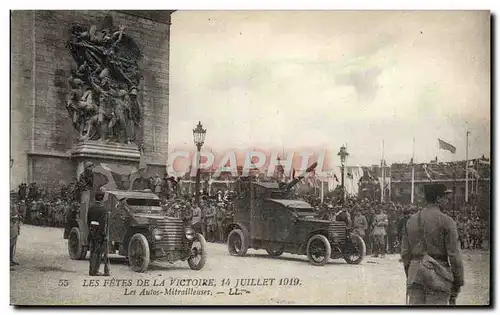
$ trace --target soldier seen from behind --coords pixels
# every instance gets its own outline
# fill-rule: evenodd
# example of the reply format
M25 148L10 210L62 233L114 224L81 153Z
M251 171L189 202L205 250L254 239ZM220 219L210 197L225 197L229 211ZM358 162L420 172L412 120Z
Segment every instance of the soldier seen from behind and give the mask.
M103 203L104 192L99 191L95 193L95 202L88 210L87 222L89 229L89 246L90 250L89 273L90 276L99 276L108 275L100 273L99 270L103 253L105 249L105 243L107 238L105 229L107 216L106 210Z
M454 220L442 212L450 206L451 193L445 194L444 185L437 184L425 186L425 197L427 204L424 208L409 218L404 232L401 256L403 260L407 281L407 304L414 305L454 305L461 288L464 284L464 276L463 263L459 247L457 226Z

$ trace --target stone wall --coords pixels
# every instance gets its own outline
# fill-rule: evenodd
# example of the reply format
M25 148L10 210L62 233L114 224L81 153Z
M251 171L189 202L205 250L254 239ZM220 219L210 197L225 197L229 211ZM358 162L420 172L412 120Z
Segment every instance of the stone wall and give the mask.
M38 155L30 155L29 157L32 176L33 176L31 180L37 183L42 183L49 187L57 187L61 185L66 185L77 178L74 173L76 168L76 162L69 159L70 158Z
M28 180L27 176L28 164L27 153L31 150L32 126L32 115L34 87L33 62L33 34L32 30L33 24L33 13L29 12L13 11L11 18L11 115L10 119L11 125L10 157L15 160L11 170L11 186Z
M143 105L144 115L144 126L142 134L147 162L161 168L166 163L168 148L169 52L170 20L170 10L151 16L141 11L12 11L12 30L11 48L12 53L11 146L11 155L14 160L11 178L11 188L22 182L35 180L39 182L43 181L47 169L58 168L59 172L49 172L53 178L47 178L46 182L57 182L76 175L74 169L74 162L69 159L71 149L78 134L73 127L66 108L66 101L68 93L67 81L73 60L66 46L72 23L98 25L106 15L110 15L116 28L121 25L127 26L125 32L134 38L145 57L141 65L143 79L142 79L138 98ZM50 165L41 166L41 160Z

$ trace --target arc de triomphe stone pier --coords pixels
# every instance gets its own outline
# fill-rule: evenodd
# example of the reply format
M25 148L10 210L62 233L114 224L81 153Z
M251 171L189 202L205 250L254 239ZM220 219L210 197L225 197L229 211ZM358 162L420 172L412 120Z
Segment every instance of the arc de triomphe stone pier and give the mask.
M35 182L46 187L55 187L76 180L86 160L96 164L108 163L131 169L139 167L141 147L150 175L164 173L168 150L169 76L169 51L171 11L11 11L11 132L10 155L13 160L10 189L15 189L21 183Z

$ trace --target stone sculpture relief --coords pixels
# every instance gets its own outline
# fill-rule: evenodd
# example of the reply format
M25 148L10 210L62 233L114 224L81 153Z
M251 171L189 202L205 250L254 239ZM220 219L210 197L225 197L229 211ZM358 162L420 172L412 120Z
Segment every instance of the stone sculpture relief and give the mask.
M118 30L112 31L113 27L111 18L107 16L99 30L94 24L88 27L77 24L72 27L70 39L68 40L67 45L77 65L68 80L70 91L67 106L74 128L79 131L80 140L97 140L124 143L138 143L136 136L140 127L141 107L137 98L138 88L141 78L139 65L142 55L134 40L129 36L125 34L125 27L121 25Z

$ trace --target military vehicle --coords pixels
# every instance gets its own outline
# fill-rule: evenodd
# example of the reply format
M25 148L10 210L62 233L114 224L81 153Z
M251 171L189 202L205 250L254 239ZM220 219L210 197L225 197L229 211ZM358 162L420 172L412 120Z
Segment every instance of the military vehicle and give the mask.
M150 192L138 191L105 191L104 204L108 212L108 253L128 257L129 264L132 270L139 272L146 271L151 261L162 260L173 262L180 260L187 261L190 268L194 270L202 269L207 259L206 242L203 236L195 232L193 228L182 219L168 217L164 215L160 200L156 195ZM81 260L85 259L88 249L87 235L88 237L87 216L89 202L83 202L79 214L66 227L63 238L68 239L68 249L70 257L75 260ZM119 204L125 202L126 206Z
M304 176L300 176L287 184L272 182L257 182L253 181L243 182L239 197L235 202L234 222L228 228L227 244L229 253L234 256L245 256L249 248L256 249L265 249L270 256L278 257L285 252L293 254L306 255L310 263L317 266L325 265L330 258L334 259L343 258L348 264L358 264L362 261L366 251L366 246L362 238L351 233L344 222L321 220L311 205L304 201L290 199L292 187L296 185ZM312 171L316 165L312 165L306 172Z

